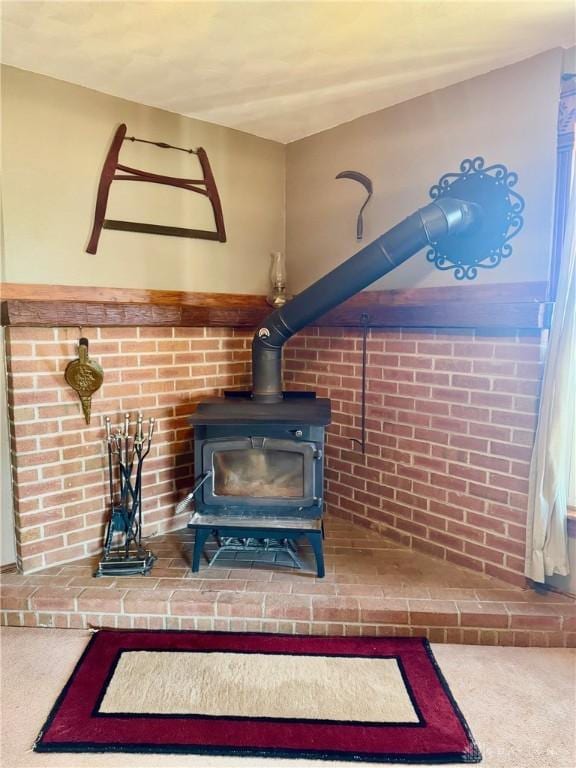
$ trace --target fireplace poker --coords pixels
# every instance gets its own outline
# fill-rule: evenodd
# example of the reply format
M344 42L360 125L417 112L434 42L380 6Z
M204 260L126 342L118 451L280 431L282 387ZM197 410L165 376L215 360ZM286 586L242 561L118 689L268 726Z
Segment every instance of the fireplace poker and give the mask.
M112 445L111 422L109 417L105 417L106 436L108 452L109 485L110 499L110 504L113 509L114 506L114 500L113 477L112 460L113 450Z
M111 431L111 422L109 417L105 417L105 423L108 459L109 487L111 517L107 527L104 546L105 555L109 554L112 543L115 528L114 517L117 512L115 504L113 465L113 437Z
M124 421L124 427L125 449L125 463L127 467L129 460L129 432L130 414L125 412Z
M129 495L132 499L132 508L134 505L135 497L134 490L130 483L130 478L132 474L134 458L134 451L130 457L129 448L129 428L130 414L126 413L124 417L124 423L123 430L118 434L119 440L118 463L120 472L121 482L121 492L120 507L127 536L125 545L127 553L129 549L130 541L129 533L132 529L133 520L131 515L128 511L129 499Z
M136 480L134 485L133 504L131 515L131 526L133 525L137 513L138 514L137 535L137 542L139 546L141 545L142 533L141 483L143 462L150 451L155 422L153 416L149 421L149 428L146 443L146 448L143 452L142 414L139 414L137 423L136 436L134 442L134 448L137 458Z

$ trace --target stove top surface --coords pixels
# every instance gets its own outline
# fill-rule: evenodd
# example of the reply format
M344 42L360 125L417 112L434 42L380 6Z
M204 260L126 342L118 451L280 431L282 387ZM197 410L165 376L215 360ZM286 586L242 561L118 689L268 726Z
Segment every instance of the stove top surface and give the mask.
M281 402L265 403L251 399L250 393L234 392L223 398L208 399L199 403L196 411L191 418L191 423L196 425L219 424L275 423L277 424L325 426L331 423L331 407L330 400L325 398L316 398L313 393L285 393L285 397Z

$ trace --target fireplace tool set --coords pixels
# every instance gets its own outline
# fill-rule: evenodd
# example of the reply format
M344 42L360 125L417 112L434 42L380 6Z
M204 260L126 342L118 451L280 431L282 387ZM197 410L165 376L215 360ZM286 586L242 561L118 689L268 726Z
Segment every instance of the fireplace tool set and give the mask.
M103 556L94 576L148 574L157 556L142 546L142 472L144 460L150 451L155 425L154 417L149 419L147 435L143 434L143 417L141 413L137 417L134 434L130 436L130 414L125 414L123 423L113 433L109 416L105 419L108 460L110 505L110 517L106 530Z

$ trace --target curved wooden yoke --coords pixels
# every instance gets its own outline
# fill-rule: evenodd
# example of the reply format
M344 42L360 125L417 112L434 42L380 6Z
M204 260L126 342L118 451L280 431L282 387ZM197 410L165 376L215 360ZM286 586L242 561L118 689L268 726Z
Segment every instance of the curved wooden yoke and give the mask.
M162 142L156 142L126 136L127 126L123 123L117 129L103 166L98 189L93 227L86 251L95 255L102 229L120 230L181 237L187 237L226 242L226 235L221 204L216 184L206 152L203 148L185 149ZM116 180L146 182L172 186L207 196L212 206L217 231L203 230L107 219L105 217L111 183ZM203 179L189 179L160 175L123 165L118 162L120 150L124 141L130 141L151 144L163 149L173 149L197 155L203 173Z

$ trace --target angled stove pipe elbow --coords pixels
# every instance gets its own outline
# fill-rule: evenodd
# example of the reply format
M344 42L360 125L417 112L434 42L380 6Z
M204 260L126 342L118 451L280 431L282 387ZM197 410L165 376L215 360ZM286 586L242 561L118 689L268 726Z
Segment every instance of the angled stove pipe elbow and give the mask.
M282 347L291 336L344 301L394 269L424 247L433 243L439 238L467 231L479 221L482 213L480 207L472 203L445 197L422 208L385 233L306 289L281 308L271 313L257 329L252 344L253 376L253 397L264 402L274 402L282 399Z

